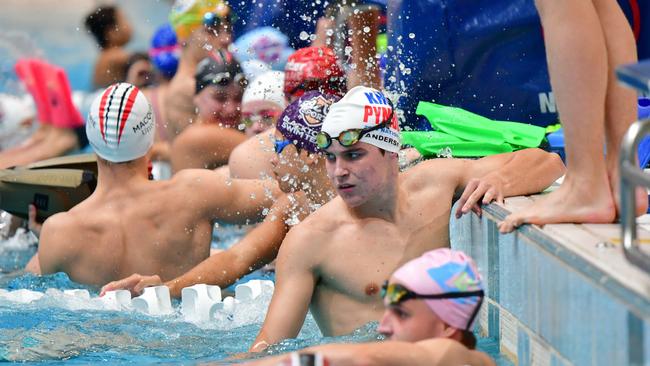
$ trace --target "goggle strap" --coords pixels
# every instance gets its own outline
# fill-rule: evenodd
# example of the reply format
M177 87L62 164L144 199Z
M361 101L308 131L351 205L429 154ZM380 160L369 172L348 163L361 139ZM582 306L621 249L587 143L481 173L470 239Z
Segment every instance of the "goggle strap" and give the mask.
M440 294L430 295L423 295L417 294L417 298L426 299L452 299L457 298L472 297L477 296L482 299L484 295L484 290L475 290L477 291L461 292L453 292Z
M470 329L471 325L476 317L477 316L482 304L484 297L485 296L481 295L473 312L472 315L471 315L466 327L466 331L471 331Z

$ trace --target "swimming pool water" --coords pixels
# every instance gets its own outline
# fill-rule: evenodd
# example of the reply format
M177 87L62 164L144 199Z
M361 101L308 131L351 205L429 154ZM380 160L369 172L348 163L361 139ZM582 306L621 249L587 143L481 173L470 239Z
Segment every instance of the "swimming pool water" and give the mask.
M185 321L180 313L180 301L173 302L175 312L170 316L153 317L133 311L112 311L96 299L97 289L74 283L63 273L45 276L36 276L18 271L0 274L0 288L10 291L24 289L45 293L42 298L30 303L20 303L0 296L0 361L36 362L40 365L67 363L85 364L103 362L137 364L195 364L218 361L246 351L256 336L263 320L270 298L262 298L253 303L238 305L233 312L216 314L218 319L202 323L192 323ZM310 314L298 338L285 341L271 348L270 352L274 354L295 350L311 345L334 342L355 342L374 341L381 337L375 332L376 324L368 324L347 337L323 338ZM3 264L8 257L13 268L21 266L32 256L33 246L15 245L7 250L7 241L1 241ZM479 347L496 358L499 365L509 365L508 361L498 356L499 347L496 341L488 339L479 339ZM76 298L63 294L63 289L88 289L91 293L91 300ZM226 228L220 238L244 234L241 228ZM256 273L243 280L255 278L274 279L272 274Z

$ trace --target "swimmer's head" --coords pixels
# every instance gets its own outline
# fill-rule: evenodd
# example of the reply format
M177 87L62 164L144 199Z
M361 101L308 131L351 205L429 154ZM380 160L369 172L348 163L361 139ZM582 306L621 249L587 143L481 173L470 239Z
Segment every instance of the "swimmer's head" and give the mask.
M223 50L217 50L201 61L197 66L196 79L196 94L194 98L194 103L198 110L199 117L203 122L220 124L230 127L236 127L239 123L241 112L241 100L247 81L238 61L229 53Z
M149 50L149 55L153 64L160 73L165 79L171 79L176 72L180 56L180 47L177 42L176 34L170 24L164 24L157 29L154 34L151 41L151 47Z
M169 17L170 22L175 31L178 38L179 42L185 42L195 30L203 26L215 29L230 28L233 20L233 15L231 10L227 3L222 0L176 0L171 10Z
M117 163L128 162L145 156L153 144L155 133L155 123L151 106L142 92L136 87L127 83L112 84L94 99L86 124L86 133L90 144L97 155L101 158L110 162Z
M284 71L288 58L294 51L289 45L289 38L284 34L275 28L267 26L253 29L239 37L233 44L236 56L242 63L253 60L261 61L265 64L270 66L273 70Z
M316 153L320 151L316 145L316 136L320 130L326 117L328 114L332 105L338 100L337 96L330 94L325 94L315 91L311 91L302 96L287 107L277 121L277 129L286 139L291 141L293 145L301 149L305 149L311 153Z
M483 300L483 289L481 277L473 260L463 252L444 248L430 251L400 267L382 289L382 293L386 310L379 327L378 331L394 340L409 341L413 342L430 338L454 338L472 349L475 343L471 330Z
M259 133L273 125L287 105L283 90L284 73L279 71L269 71L254 79L247 85L242 98L242 115L246 130L247 135L253 135Z
M224 87L232 83L239 84L242 88L246 86L247 81L240 65L238 61L234 58L232 54L224 50L217 50L212 52L198 64L195 76L196 83L195 88L196 94L200 93L203 89L209 86L216 87Z
M290 101L302 95L306 92L316 90L326 94L343 95L346 90L346 82L344 73L333 50L327 47L306 47L298 50L289 57L285 67L285 80L284 91Z
M117 7L113 6L102 5L94 10L86 16L85 23L86 28L96 40L100 48L106 48L110 46L122 46L129 42L131 38L132 32L131 26L126 17Z
M290 192L302 189L305 184L313 184L313 176L322 172L323 178L325 174L319 154L319 150L316 146L315 138L330 107L339 97L332 95L313 91L305 94L297 100L288 105L277 121L274 145L276 155L272 161L273 170L283 192Z
M155 81L154 79L153 66L148 54L140 52L136 52L131 54L125 66L126 82L134 85L139 88L145 88L153 85Z
M357 86L352 89L339 101L333 105L323 124L322 132L319 138L319 147L326 150L333 144L339 144L344 147L349 147L360 141L377 147L388 152L397 153L401 146L399 127L392 103L381 91L363 86Z

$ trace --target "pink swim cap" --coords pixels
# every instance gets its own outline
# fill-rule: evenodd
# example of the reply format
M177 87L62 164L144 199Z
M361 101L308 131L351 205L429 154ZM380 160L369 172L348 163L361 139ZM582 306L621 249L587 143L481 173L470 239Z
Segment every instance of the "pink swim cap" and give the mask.
M398 282L417 294L424 295L443 294L483 290L481 277L473 260L463 252L444 248L428 251L421 256L404 264L392 276ZM423 300L436 315L449 325L460 330L470 330L478 312L482 300L481 296L466 297L443 299L427 299Z

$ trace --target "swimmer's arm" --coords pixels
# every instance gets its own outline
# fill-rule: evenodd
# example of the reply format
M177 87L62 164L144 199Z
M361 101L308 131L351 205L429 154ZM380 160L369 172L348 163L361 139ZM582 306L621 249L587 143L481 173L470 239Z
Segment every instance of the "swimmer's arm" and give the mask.
M276 282L275 289L263 326L249 351L256 352L264 350L268 345L277 343L285 339L296 338L302 326L308 310L317 280L315 273L315 253L313 253L314 239L311 234L311 230L300 228L304 223L291 230L283 242L278 255L276 270Z
M227 250L214 254L183 275L165 283L170 289L171 296L180 298L182 289L198 283L203 283L217 285L223 288L230 285L243 276L271 262L276 256L282 242L288 230L287 226L284 222L282 214L275 214L279 207L284 205L288 199L284 196L275 203L271 212L262 223L249 232L242 240Z
M564 173L565 167L558 155L534 148L509 153L495 155L476 160L454 159L448 159L450 164L457 165L448 169L457 173L453 179L457 179L455 192L455 196L460 197L456 217L473 210L480 214L480 203L487 204L493 201L503 202L504 197L537 193L545 189Z
M431 339L415 343L389 341L376 343L352 344L334 344L312 347L298 352L301 353L321 353L330 365L341 366L400 366L404 365L415 366L434 366L461 365L484 366L492 366L496 364L483 352L469 350L457 341L448 339ZM264 366L289 365L290 355L282 355L276 357L264 359L246 365L255 366Z
M514 152L495 155L476 160L466 160L469 164L468 169L464 169L459 188L464 188L473 179L497 178L503 183L503 195L508 196L525 195L539 192L548 187L565 172L565 167L558 154L549 153L537 148L530 148Z
M260 222L263 218L263 209L271 207L276 197L280 196L280 191L276 182L271 180L254 180L232 179L224 174L202 169L198 170L193 169L182 171L176 174L183 177L178 179L186 179L189 185L188 189L192 192L201 192L200 201L208 217L224 222L239 224L250 222Z

